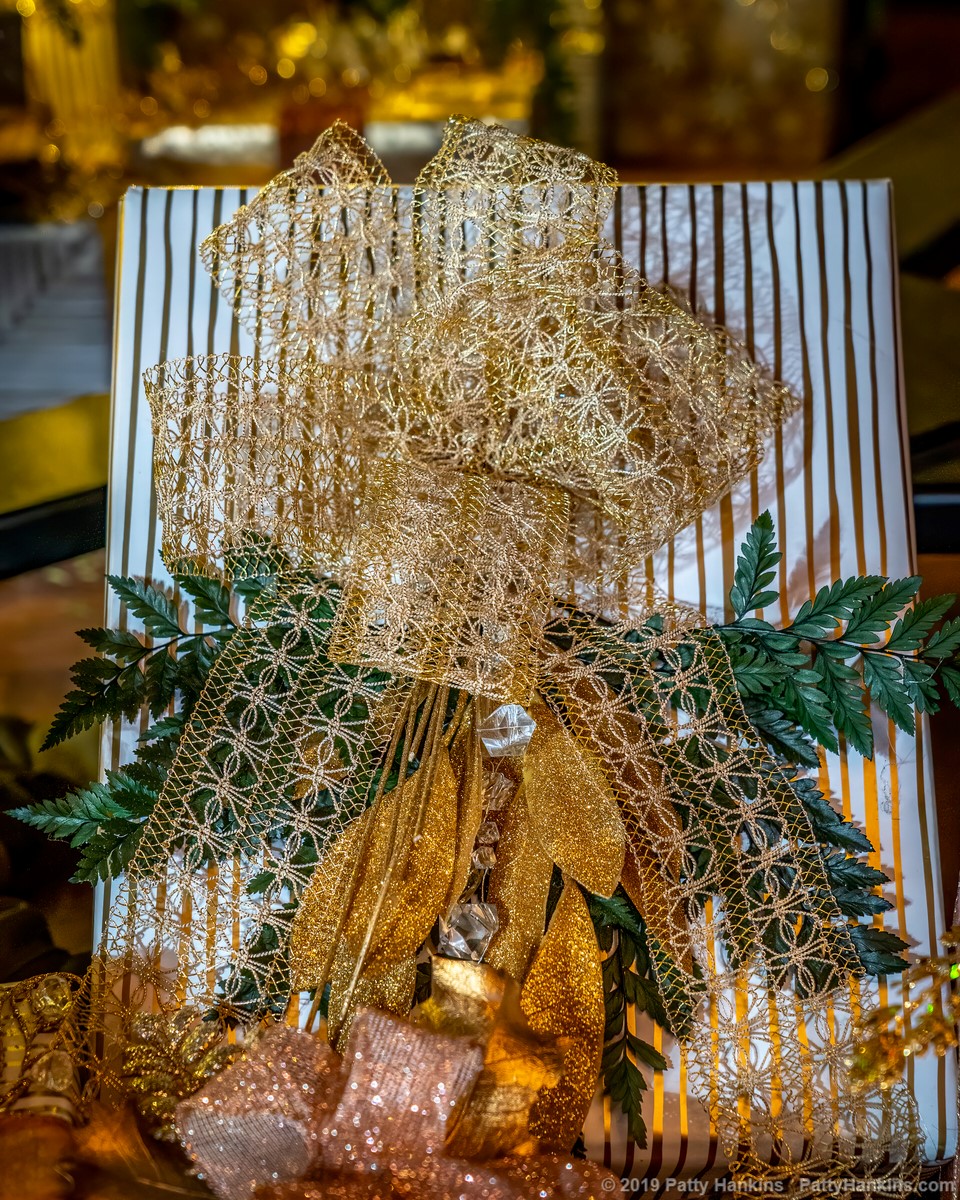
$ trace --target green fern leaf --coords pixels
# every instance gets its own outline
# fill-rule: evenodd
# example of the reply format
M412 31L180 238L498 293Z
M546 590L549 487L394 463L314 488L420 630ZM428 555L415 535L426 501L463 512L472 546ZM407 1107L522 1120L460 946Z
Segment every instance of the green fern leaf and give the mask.
M873 752L873 732L861 678L858 672L843 662L828 655L818 654L815 660L815 669L822 683L822 691L830 703L832 720L838 731L844 734L857 751L865 757L870 758Z
M903 609L914 599L921 582L920 577L910 577L887 582L884 587L857 609L842 635L846 640L862 645L871 645L878 642Z
M193 615L198 622L204 625L217 627L232 624L230 607L231 599L229 591L216 579L201 576L177 574L174 578L179 587L194 600Z
M776 575L775 568L783 556L776 548L773 521L769 511L764 511L754 522L741 547L736 564L733 587L730 592L730 603L738 620L750 611L763 608L775 602L779 593L767 588Z
M108 580L112 588L133 615L142 620L148 633L158 638L174 638L182 635L176 606L163 591L139 579L110 575Z

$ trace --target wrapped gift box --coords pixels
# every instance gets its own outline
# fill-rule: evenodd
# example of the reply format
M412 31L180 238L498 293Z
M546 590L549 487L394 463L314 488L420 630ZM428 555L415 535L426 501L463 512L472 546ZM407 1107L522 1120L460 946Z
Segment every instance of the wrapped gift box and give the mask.
M606 235L645 277L689 292L701 310L724 323L803 400L801 411L784 427L759 470L656 556L655 579L667 593L721 619L733 576L736 550L757 512L770 508L784 555L779 581L782 609L767 615L783 620L823 583L862 572L904 577L915 570L898 335L897 286L889 185L883 182L620 186ZM248 337L200 264L198 242L250 197L240 189L130 190L123 204L119 261L107 566L109 572L168 580L158 554L160 536L151 486L152 437L141 374L159 361L195 354L253 352ZM877 850L872 860L893 878L886 892L895 907L880 920L920 953L928 953L944 926L928 731L911 738L875 716L876 761L865 762L853 753L827 757L820 784L864 829ZM724 1166L707 1112L689 1092L681 1053L663 1032L639 1017L637 1031L670 1057L671 1069L653 1076L645 1100L648 1147L634 1147L617 1108L598 1096L584 1132L588 1150L622 1176L676 1178L720 1170ZM919 1104L927 1161L953 1156L956 1144L955 1064L931 1057L909 1062L909 1080ZM112 729L103 736L103 767L115 768L130 757L138 729ZM879 988L881 1002L898 1003L898 985L893 981ZM119 602L110 596L107 624L119 622ZM111 903L109 886L100 893L101 913Z

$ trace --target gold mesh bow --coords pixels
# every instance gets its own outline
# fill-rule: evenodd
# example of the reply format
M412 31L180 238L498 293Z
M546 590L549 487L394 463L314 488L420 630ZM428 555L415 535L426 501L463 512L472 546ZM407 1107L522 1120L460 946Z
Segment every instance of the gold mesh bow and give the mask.
M496 540L528 580L495 594L497 572L485 571L486 587L472 590L446 560L398 564L420 586L437 644L415 652L411 671L442 682L501 698L515 654L483 655L465 668L448 652L451 639L471 640L507 592L516 618L542 624L544 594L599 589L650 555L718 498L762 458L762 441L794 403L726 334L692 315L677 296L649 287L601 236L616 175L582 155L456 117L410 198L389 189L383 168L354 132L339 124L203 243L203 258L263 352L273 350L275 365L229 358L163 365L145 377L154 417L158 503L165 561L228 575L265 544L293 564L337 571L349 563L345 628L335 640L355 659L393 669L404 652L385 631L364 646L371 595L398 592L396 554L383 552L402 528L462 529L465 510L475 513L465 545L492 556ZM604 534L585 548L581 530L591 520ZM569 497L570 517L558 505L557 488ZM404 493L387 501L400 471ZM514 553L517 536L528 539L522 554Z

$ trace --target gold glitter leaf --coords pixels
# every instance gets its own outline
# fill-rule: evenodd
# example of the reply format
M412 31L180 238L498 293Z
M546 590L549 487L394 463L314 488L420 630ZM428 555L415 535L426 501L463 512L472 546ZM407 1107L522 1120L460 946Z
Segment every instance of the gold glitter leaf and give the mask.
M497 861L490 874L489 898L497 907L500 925L486 956L486 961L519 982L525 977L532 955L542 938L546 919L546 906L554 863L535 837L522 785L510 800L503 831L497 849Z
M524 789L532 830L546 854L567 874L595 894L611 896L620 879L624 862L624 830L616 799L596 758L575 739L551 709L541 701L530 706L530 714L536 722L536 729L523 760Z
M557 1085L542 1092L531 1117L531 1131L545 1148L568 1153L579 1135L596 1089L603 1048L605 1020L601 956L589 910L577 885L568 881L522 988L521 1007L531 1027L538 1035L568 1041L561 1079Z
M447 748L440 746L431 770L424 766L348 826L315 873L296 914L291 937L291 964L296 987L321 987L325 981L317 974L339 935L344 940L335 952L352 957L353 968L347 973L340 958L344 993L338 1002L348 1009L354 980L367 968L379 975L413 957L443 909L453 876L458 814L458 788Z

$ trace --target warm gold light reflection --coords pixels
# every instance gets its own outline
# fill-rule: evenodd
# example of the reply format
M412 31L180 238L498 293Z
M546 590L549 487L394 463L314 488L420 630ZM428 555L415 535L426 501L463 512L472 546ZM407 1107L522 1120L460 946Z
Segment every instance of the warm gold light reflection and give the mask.
M824 90L827 86L829 82L829 73L824 67L814 67L807 72L805 78L805 84L808 90L812 92L819 92Z

